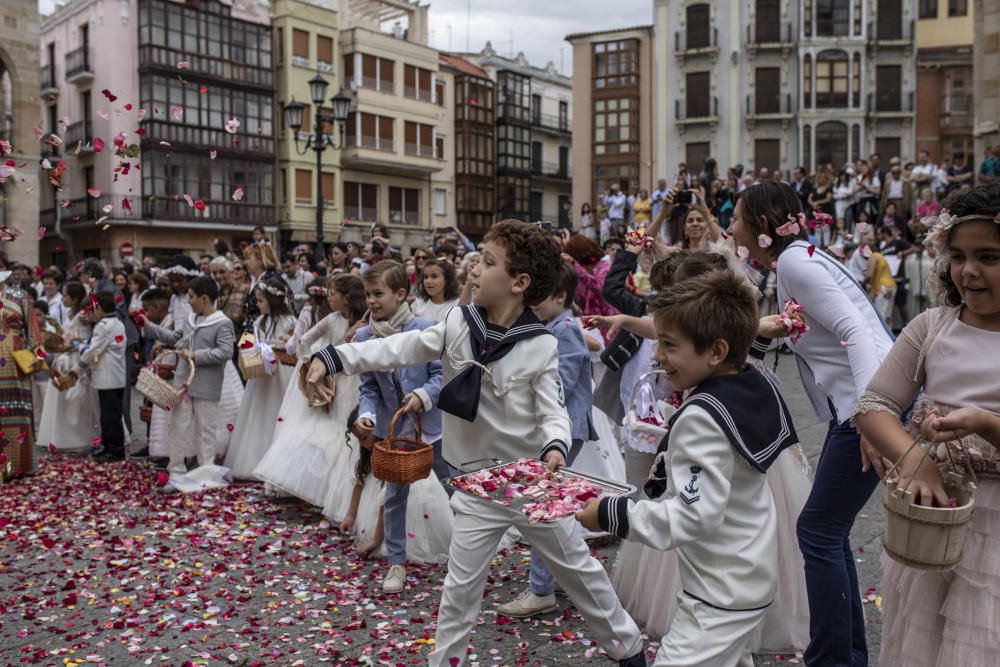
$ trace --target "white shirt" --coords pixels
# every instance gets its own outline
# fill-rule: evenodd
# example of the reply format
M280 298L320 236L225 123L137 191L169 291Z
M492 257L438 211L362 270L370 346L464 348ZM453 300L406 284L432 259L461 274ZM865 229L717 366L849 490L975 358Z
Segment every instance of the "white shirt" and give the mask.
M803 316L810 329L794 344L790 343L798 361L801 379L819 418L830 417L829 403L833 404L837 421L841 423L850 418L858 399L865 390L870 379L892 347L893 340L864 290L851 276L845 267L824 252L816 249L810 258L807 242L799 240L792 243L778 258L776 271L779 304L794 298L803 308Z
M440 304L436 304L429 300L425 300L417 297L411 306L411 310L416 316L436 322L440 322L444 321L451 309L455 307L458 303L458 298L445 301Z
M667 189L657 189L651 194L652 208L652 218L654 221L659 214L661 208L664 204L668 191ZM658 197L660 201L657 201Z
M627 200L626 196L620 190L618 193L605 197L604 204L609 207L608 215L609 219L624 219L624 211Z
M903 187L904 183L902 179L896 180L889 179L887 183L889 189L887 197L889 199L903 199Z
M929 184L937 174L938 170L937 166L930 162L924 165L916 165L912 168L911 175L914 181L919 183L918 174L926 177L924 184Z
M61 326L70 321L72 317L70 309L63 305L63 297L61 293L57 292L54 296L50 298L42 293L41 297L45 300L48 306L48 315Z

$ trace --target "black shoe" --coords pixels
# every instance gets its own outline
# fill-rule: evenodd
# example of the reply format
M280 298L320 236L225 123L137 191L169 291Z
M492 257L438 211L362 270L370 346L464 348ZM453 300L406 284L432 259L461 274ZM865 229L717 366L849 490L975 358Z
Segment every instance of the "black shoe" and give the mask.
M646 657L644 651L640 651L640 652L626 659L619 660L619 667L646 667L647 665Z
M131 453L129 458L149 458L149 447L145 447L141 449Z
M118 452L105 451L100 454L92 457L94 461L103 463L124 461L125 459L124 453Z
M169 463L169 457L152 457L148 459L153 468L164 470L166 469Z
M100 446L92 447L90 452L90 456L96 459L104 455L108 450L102 445L98 445Z

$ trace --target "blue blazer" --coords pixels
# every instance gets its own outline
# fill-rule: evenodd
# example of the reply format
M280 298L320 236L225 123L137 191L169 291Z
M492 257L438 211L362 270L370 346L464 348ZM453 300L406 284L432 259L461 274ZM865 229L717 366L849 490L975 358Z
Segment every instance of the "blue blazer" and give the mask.
M572 440L592 441L598 438L593 426L592 413L593 398L592 387L592 366L589 351L584 340L582 331L569 309L548 321L547 328L558 340L558 362L560 378L565 396L565 404L572 426Z
M442 431L442 414L437 405L442 385L442 367L439 359L425 364L397 369L393 372L365 372L361 374L360 401L359 414L376 414L374 434L378 439L385 438L393 415L398 409L405 395L416 389L423 389L434 406L431 410L421 413L421 419L427 442L433 442L440 439ZM401 331L422 330L435 325L433 321L415 316L404 326ZM374 337L371 328L367 326L358 330L353 342L363 342ZM399 396L391 375L396 376L404 394Z

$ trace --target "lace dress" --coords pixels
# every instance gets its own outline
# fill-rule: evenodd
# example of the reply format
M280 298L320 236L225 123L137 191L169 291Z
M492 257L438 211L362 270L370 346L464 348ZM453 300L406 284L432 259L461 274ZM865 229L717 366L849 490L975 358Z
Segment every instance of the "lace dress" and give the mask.
M51 445L57 450L72 451L87 451L99 433L99 416L96 405L96 394L91 388L88 374L83 374L72 388L61 392L50 382L46 388L39 428L38 445L44 447ZM89 339L92 326L81 318L78 312L63 328L63 335L66 340L85 341ZM65 352L59 353L51 363L56 370L64 373L73 368L79 360L79 346Z
M880 663L883 667L984 667L996 665L1000 644L1000 538L994 533L1000 525L1000 452L975 434L962 440L978 479L975 513L967 528L962 561L952 571L936 572L912 569L884 556L882 586L883 636ZM923 388L906 429L915 437L929 408L937 407L944 415L958 408L972 406L1000 414L1000 379L982 364L1000 357L1000 333L977 329L959 320L961 308L939 307L918 315L904 330L861 398L855 414L882 411L899 416ZM946 466L943 448L935 445L930 454L943 470Z

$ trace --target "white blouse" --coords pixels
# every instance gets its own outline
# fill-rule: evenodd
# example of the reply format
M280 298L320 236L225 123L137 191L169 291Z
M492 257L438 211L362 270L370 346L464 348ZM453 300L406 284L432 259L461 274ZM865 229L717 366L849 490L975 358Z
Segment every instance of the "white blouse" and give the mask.
M779 308L789 299L794 299L802 306L804 319L810 330L791 346L796 355L803 384L819 418L835 417L840 424L850 418L858 399L865 390L870 379L892 347L893 340L890 332L862 288L836 259L817 249L810 258L807 242L799 240L792 243L778 258L776 271ZM830 415L830 403L837 414Z

